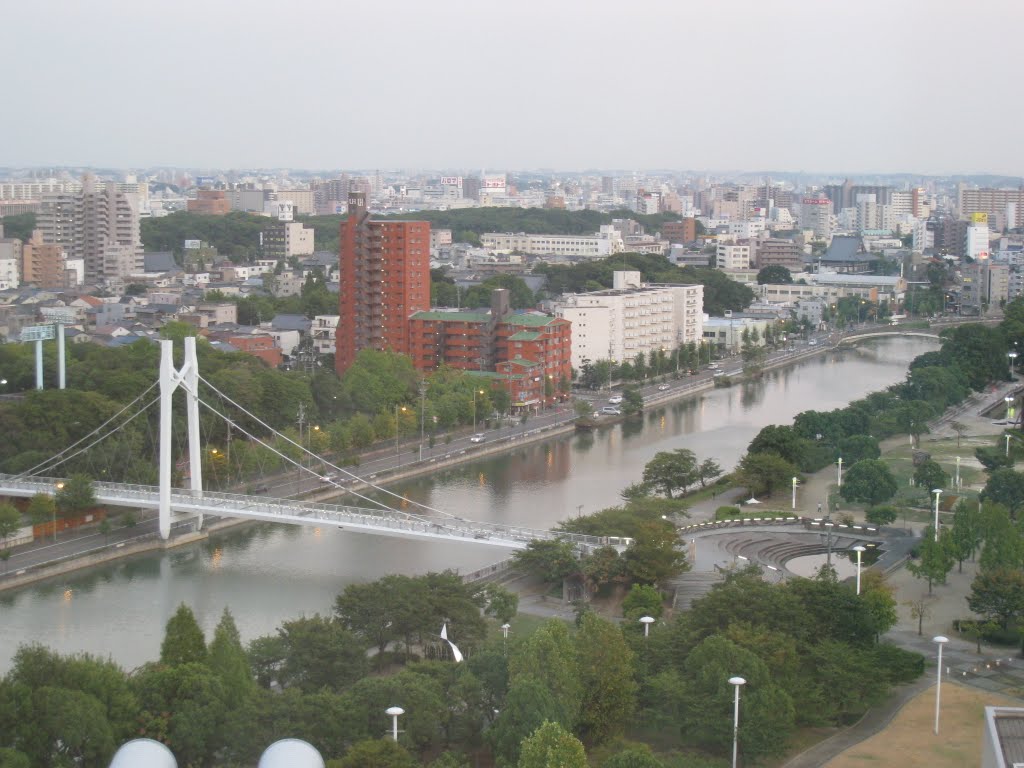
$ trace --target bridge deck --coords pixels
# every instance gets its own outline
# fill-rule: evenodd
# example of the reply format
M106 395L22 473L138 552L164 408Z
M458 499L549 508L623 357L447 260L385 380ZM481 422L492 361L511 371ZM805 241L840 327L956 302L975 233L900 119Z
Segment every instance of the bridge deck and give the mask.
M565 540L587 550L607 546L624 549L631 540L617 537L600 537L527 528L453 518L433 518L400 512L268 497L205 491L200 494L186 489L171 489L171 507L177 519L207 514L271 522L317 526L334 525L349 531L379 535L436 540L459 541L523 550L531 540ZM99 504L136 508L159 509L159 487L99 482L94 484L94 491ZM0 474L0 496L30 497L38 493L51 493L64 478L22 478Z

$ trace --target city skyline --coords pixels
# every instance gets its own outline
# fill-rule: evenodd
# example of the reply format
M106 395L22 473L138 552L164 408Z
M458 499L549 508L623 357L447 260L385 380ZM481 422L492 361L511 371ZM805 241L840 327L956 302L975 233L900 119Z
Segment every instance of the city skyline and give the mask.
M605 2L523 3L498 10L459 0L423 5L403 1L374 7L311 2L300 17L263 0L249 4L243 20L232 6L185 1L172 8L105 0L85 6L59 1L8 8L11 52L25 69L8 87L8 99L23 115L5 126L0 165L31 166L270 168L489 168L513 171L536 168L777 168L795 172L862 175L883 173L1024 175L1024 159L1012 151L1020 108L1012 99L1012 33L1024 12L1009 0L983 0L966 13L950 2L889 4L876 0L845 6L790 0L769 5L744 2L706 8L658 1L635 13Z

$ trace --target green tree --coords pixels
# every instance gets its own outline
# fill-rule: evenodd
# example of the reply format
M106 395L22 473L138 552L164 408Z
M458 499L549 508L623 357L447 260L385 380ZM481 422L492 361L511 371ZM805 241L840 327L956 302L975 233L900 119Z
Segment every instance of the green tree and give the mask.
M251 695L254 689L254 682L248 659L242 646L238 629L233 617L229 610L225 607L209 647L208 664L211 670L220 678L228 706L236 707Z
M954 561L949 540L949 529L943 529L940 534L939 540L935 542L933 526L929 526L924 532L919 552L919 559L908 563L906 567L909 572L916 577L927 580L930 594L934 583L945 583L947 575L952 569Z
M175 613L166 624L165 635L161 645L160 660L162 664L173 666L206 661L207 653L204 636L191 609L182 602Z
M1012 518L1016 519L1017 513L1024 503L1024 473L1007 468L993 470L979 497L984 501L991 501L1005 506L1009 511Z
M73 514L79 513L96 506L96 499L92 480L87 474L75 473L59 487L55 496L55 503L61 511Z
M579 572L580 565L573 547L569 542L557 540L533 540L528 543L526 549L516 551L513 555L516 567L536 575L546 582L559 582L566 577Z
M863 459L878 459L882 453L877 439L865 434L860 434L842 438L839 442L837 448L839 454L850 467Z
M17 750L5 747L0 749L0 768L31 768L31 764L28 756L24 753Z
M599 617L592 611L583 615L575 640L582 699L577 729L588 741L600 743L623 733L631 718L636 705L636 685L633 675L633 654L626 642L619 627Z
M283 685L294 685L307 692L314 692L325 688L338 691L364 677L367 671L367 661L364 645L338 621L333 621L317 614L310 618L302 618L282 623L278 631L284 644L285 658L277 680Z
M974 505L961 501L956 505L951 532L951 553L958 563L958 571L962 573L962 564L965 559L972 557L982 541L980 512Z
M16 533L21 527L21 516L17 509L11 504L0 501L0 541Z
M669 498L673 498L673 491L678 489L685 493L687 488L700 480L699 470L695 454L691 450L681 448L670 452L666 451L659 452L644 466L643 477L644 483L657 487Z
M778 454L773 452L748 452L741 460L735 475L737 483L746 486L751 496L758 496L771 493L777 489L787 487L791 482L791 478L798 475L798 468Z
M622 556L626 575L633 581L648 584L654 584L676 576L688 569L685 555L678 547L678 536L674 527L662 520L641 523L638 527L633 541Z
M494 723L486 732L486 736L500 765L511 766L518 762L521 743L546 721L554 721L568 727L567 715L563 707L545 684L531 675L521 674L512 680L500 711Z
M427 675L405 670L396 674L382 677L372 676L363 678L354 684L346 694L354 704L358 712L362 730L369 735L380 732L385 723L385 710L391 706L400 706L407 710L400 723L405 733L399 738L416 752L436 747L441 737L440 724L446 716L447 708L442 687L437 680Z
M991 472L998 469L1011 467L1013 463L1012 459L1008 456L1003 448L988 446L986 447L980 447L975 449L975 455L978 460L987 471Z
M897 508L891 505L877 505L867 509L865 513L865 520L870 523L881 526L890 524L896 520L897 516Z
M115 749L114 737L101 702L91 694L60 687L41 687L33 690L18 715L33 724L31 730L23 735L19 747L29 758L33 765L44 766L101 765L107 763Z
M843 498L849 501L859 501L872 505L878 505L894 496L898 488L896 480L885 461L866 459L856 463L844 474L842 486L840 492Z
M702 488L705 488L707 483L714 480L722 475L723 471L720 465L713 459L704 459L698 467L697 472Z
M486 585L484 592L487 603L485 614L492 616L499 622L503 624L507 623L517 614L519 598L517 594L506 589L494 583Z
M634 584L623 601L622 608L624 617L634 621L643 616L649 616L656 619L661 617L664 609L664 600L659 590L651 585L643 584Z
M581 688L580 683L577 656L566 624L558 619L550 619L519 644L509 658L509 672L513 685L520 676L532 677L546 686L559 705L561 714L557 719L568 727L574 727L579 713Z
M947 487L949 480L949 476L941 467L938 463L931 459L925 459L916 469L914 473L914 478L915 484L919 487L927 489L943 488Z
M1024 575L1019 568L998 568L979 572L972 583L971 593L967 598L968 607L975 613L998 622L1004 630L1024 612Z
M611 756L601 764L601 768L664 768L664 763L655 756L647 745L641 744L623 750Z
M623 399L621 407L623 414L628 416L643 412L644 404L642 394L638 388L634 386L628 385L622 388L622 397Z
M760 430L748 447L748 454L765 453L773 453L781 457L788 462L798 467L803 466L805 460L810 449L810 442L801 436L793 427L785 426L769 425Z
M757 282L759 285L770 284L789 284L793 283L793 279L790 270L784 266L780 265L769 265L761 269L757 275Z
M416 768L419 764L405 748L390 738L367 739L354 743L342 758L336 761L337 768Z
M31 497L27 508L27 512L32 523L37 525L52 521L55 515L56 505L52 496L45 493L37 493Z
M583 745L577 738L556 722L547 721L523 742L517 768L550 768L554 766L561 768L589 768Z
M624 575L624 563L617 550L611 546L599 548L588 555L582 564L583 575L596 587L613 582Z
M1024 561L1024 540L1017 525L1010 519L1007 511L1002 505L991 502L984 502L982 511L981 523L983 546L979 563L981 571L1020 567Z

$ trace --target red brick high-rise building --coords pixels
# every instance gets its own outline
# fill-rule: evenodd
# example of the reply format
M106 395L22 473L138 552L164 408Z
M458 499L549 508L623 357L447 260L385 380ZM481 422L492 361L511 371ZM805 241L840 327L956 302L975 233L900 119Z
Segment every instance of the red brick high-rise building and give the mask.
M398 221L375 221L370 219L363 192L352 192L348 199L348 218L341 224L340 251L339 323L336 336L336 369L340 376L352 365L358 352L363 349L389 350L409 354L409 317L416 312L428 310L430 305L430 266L429 262L430 226L428 222Z

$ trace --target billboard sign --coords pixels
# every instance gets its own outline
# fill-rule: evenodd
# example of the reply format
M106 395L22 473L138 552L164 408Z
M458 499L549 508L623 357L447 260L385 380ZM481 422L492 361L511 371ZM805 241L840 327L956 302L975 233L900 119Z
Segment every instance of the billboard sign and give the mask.
M971 214L970 219L972 223L981 224L988 224L988 214L981 212L976 212Z
M197 176L195 182L197 187L208 187L212 186L215 182L215 178L212 176Z
M187 250L197 250L201 248L201 240L188 239L184 241L184 248Z
M42 325L40 326L29 326L22 329L20 338L22 342L50 340L55 338L55 327L52 325Z
M440 184L443 186L453 186L461 188L463 185L463 177L454 177L451 176L447 177L440 177Z
M497 176L490 176L484 177L482 184L483 188L488 189L504 189L506 186L506 178L504 174Z

